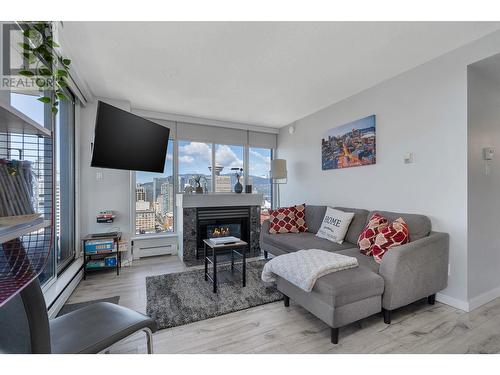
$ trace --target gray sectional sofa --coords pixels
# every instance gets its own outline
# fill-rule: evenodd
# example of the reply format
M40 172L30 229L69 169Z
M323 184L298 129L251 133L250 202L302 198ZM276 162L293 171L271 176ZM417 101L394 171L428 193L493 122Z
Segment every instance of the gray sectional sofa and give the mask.
M390 324L391 318L391 311L423 298L428 298L429 303L434 304L435 294L447 286L449 246L449 237L448 233L432 232L430 218L423 215L378 211L340 207L334 208L355 214L343 243L340 245L315 236L321 225L327 206L306 206L305 213L308 232L301 233L269 234L269 221L263 222L260 238L260 245L267 259L269 253L276 256L304 249L322 249L357 258L359 266L355 268L332 273L319 278L311 292L306 292L278 276L277 287L284 295L284 302L287 307L291 299L324 321L331 329L331 342L337 344L340 327L382 311L385 323ZM373 258L361 254L357 245L357 240L368 220L374 212L378 212L391 221L402 217L409 226L410 243L388 250L379 265Z

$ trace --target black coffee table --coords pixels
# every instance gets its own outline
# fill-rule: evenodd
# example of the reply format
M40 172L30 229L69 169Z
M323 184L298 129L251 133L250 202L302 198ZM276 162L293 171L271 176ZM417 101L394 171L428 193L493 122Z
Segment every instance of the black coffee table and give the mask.
M231 265L231 270L230 275L224 274L226 280L233 280L234 270L237 270L241 272L242 287L246 287L246 254L248 246L247 242L240 240L227 244L215 244L208 239L204 239L204 260L205 270L204 275L206 282L209 278L213 284L213 293L217 293L217 289L219 278L217 267L222 264L230 264L227 262L219 263L217 258L228 251L230 251L231 259L230 263ZM241 259L241 269L235 263L235 256ZM212 263L212 275L208 271L208 263ZM207 252L208 248L212 249L211 255Z

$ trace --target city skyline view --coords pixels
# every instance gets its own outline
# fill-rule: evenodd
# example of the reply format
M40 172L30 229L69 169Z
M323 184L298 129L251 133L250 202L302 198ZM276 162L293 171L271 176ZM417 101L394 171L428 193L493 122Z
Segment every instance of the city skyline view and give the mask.
M179 174L201 174L210 175L209 165L211 167L211 144L207 143L186 141L179 141ZM224 167L222 174L230 174L230 167L243 167L243 146L227 145L216 145L216 164ZM270 160L269 149L261 148L250 148L249 153L249 175L268 179L270 170ZM173 142L171 139L168 146L164 172L156 174L156 173L136 171L136 182L141 183L150 181L152 175L165 176L173 175Z

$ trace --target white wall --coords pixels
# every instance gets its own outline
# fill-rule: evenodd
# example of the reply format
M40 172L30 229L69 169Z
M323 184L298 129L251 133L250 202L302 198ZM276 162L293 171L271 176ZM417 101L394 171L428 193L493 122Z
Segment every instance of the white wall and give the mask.
M315 113L295 123L296 133L290 136L286 127L281 129L278 140L278 156L288 161L288 184L282 186L282 204L299 203L340 205L373 209L379 209L426 214L431 218L434 230L450 233L450 267L449 286L440 296L440 300L468 310L467 242L467 65L500 51L500 32L495 32L480 40L451 52L441 57ZM377 165L326 171L321 171L321 140L323 132L328 129L373 114L377 116ZM414 163L409 165L402 163L406 152L414 152Z
M483 62L469 66L468 83L468 180L468 212L469 218L468 225L469 231L468 244L469 252L468 256L469 288L469 296L472 304L476 306L500 295L500 231L498 227L498 220L500 209L500 56L495 56ZM482 157L482 147L495 147L497 152L494 158L489 164L489 173ZM489 66L494 68L485 70Z
M91 142L93 142L97 104L97 99L80 110L80 181L81 185L80 198L80 227L82 236L91 233L105 232L109 231L114 227L118 227L128 239L130 235L131 221L130 176L130 171L116 170L90 167L91 159ZM97 224L96 219L97 212L104 210L112 210L117 212L117 218L113 224ZM106 99L99 99L129 112L131 106L128 102ZM102 174L102 179L97 181L96 174L99 170ZM118 133L115 141L120 142Z

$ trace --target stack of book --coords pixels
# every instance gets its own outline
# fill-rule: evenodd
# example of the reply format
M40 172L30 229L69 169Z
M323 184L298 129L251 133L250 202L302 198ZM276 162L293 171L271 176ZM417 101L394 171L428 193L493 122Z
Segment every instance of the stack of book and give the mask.
M97 216L97 223L113 223L114 220L116 216L113 211L109 210L108 211L104 211L100 212L99 213Z
M232 236L225 236L227 237L223 237L211 238L210 241L215 245L222 245L236 243L240 241L240 239L236 237Z
M115 251L115 244L114 240L110 239L103 239L99 240L97 239L95 240L90 240L85 242L85 249L84 249L86 254L111 252Z

